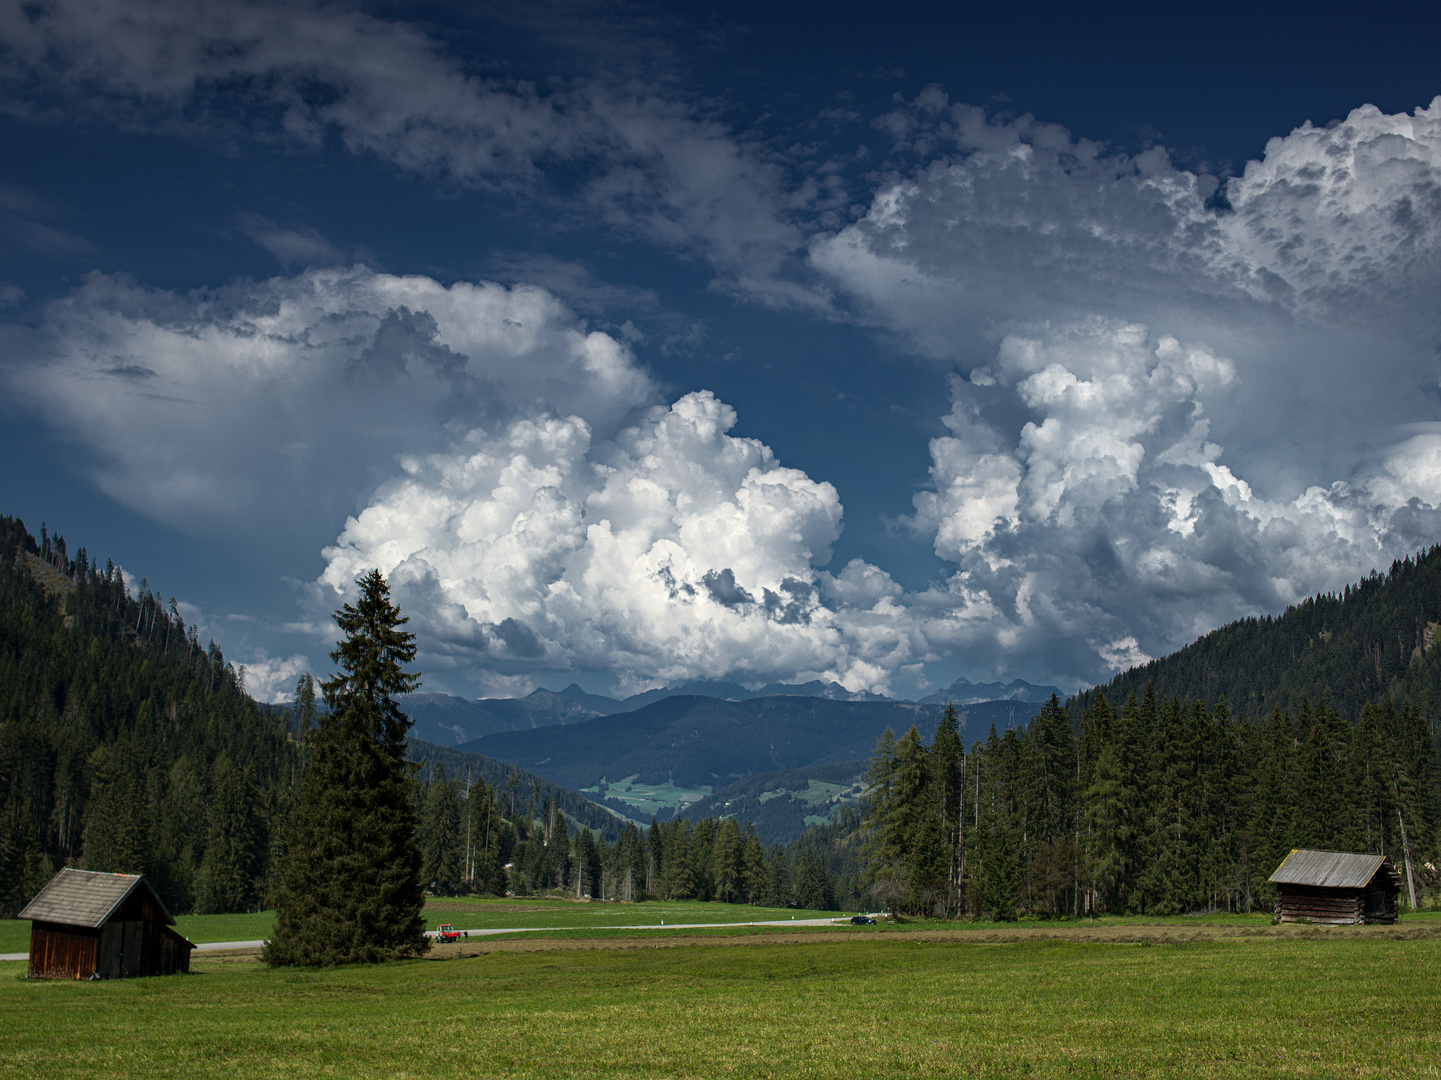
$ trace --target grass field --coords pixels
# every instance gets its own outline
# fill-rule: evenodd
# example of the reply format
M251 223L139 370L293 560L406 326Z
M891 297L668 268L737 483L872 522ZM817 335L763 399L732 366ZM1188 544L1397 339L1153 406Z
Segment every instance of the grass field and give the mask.
M1337 931L1305 927L1196 926L1189 934L1168 928L1014 927L1021 940L997 941L991 931L835 934L811 941L757 934L706 944L636 938L572 945L555 941L520 942L379 967L269 971L250 958L196 956L193 975L95 984L28 982L19 964L0 964L0 1058L9 1077L153 1077L327 1075L351 1077L910 1077L929 1076L1424 1077L1441 1075L1441 938L1431 922L1420 926Z
M434 929L435 923L446 922L463 929L487 929L505 927L545 927L580 929L686 923L742 922L837 917L839 913L756 907L747 905L685 901L655 901L637 904L601 903L579 903L568 901L513 898L491 900L431 898L424 911L428 929Z
M629 805L642 817L653 815L663 810L671 810L694 803L711 794L713 790L710 786L696 786L678 787L670 783L658 784L642 784L633 777L610 784L603 783L587 788L580 789L582 793L614 798Z
M581 930L607 927L670 923L741 922L828 916L836 913L801 911L693 901L651 902L640 904L582 903L550 899L466 899L430 898L424 914L428 930L443 922L468 930L507 927L552 927ZM195 943L266 939L274 924L273 911L249 914L179 916L176 921L178 931ZM29 920L0 920L0 954L22 952L29 949L30 927Z

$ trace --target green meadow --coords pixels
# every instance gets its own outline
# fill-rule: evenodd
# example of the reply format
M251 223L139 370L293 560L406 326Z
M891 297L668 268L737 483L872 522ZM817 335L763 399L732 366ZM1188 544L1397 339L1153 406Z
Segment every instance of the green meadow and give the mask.
M673 810L679 807L692 804L711 794L713 790L709 785L678 787L671 783L655 784L642 783L631 777L617 782L608 784L604 782L581 790L585 794L594 794L602 798L609 796L627 804L642 816L653 815L664 810Z
M688 901L655 901L635 904L589 903L547 898L429 898L424 913L427 930L445 922L461 929L548 928L567 938L614 936L622 927L649 926L658 931L680 924L731 923L740 927L752 922L801 920L816 918L843 919L840 913ZM1112 916L1090 921L1070 919L1023 919L1017 923L941 923L917 919L886 927L887 932L919 932L958 926L1003 931L1009 927L1070 928L1086 926L1121 931L1128 927L1169 926L1184 932L1186 928L1201 926L1265 927L1270 925L1270 916L1221 914L1160 919L1144 916ZM264 940L273 928L273 911L248 914L188 915L177 917L176 928L194 943ZM28 950L31 924L26 920L0 920L0 953L16 953ZM1441 911L1407 912L1403 917L1404 926L1436 926L1441 932Z
M427 930L445 922L466 930L539 927L574 930L602 929L608 927L718 922L737 923L756 921L836 917L839 913L770 908L696 901L652 902L633 904L570 901L561 899L529 898L429 898L424 913ZM176 929L194 943L259 940L269 937L275 919L273 910L251 914L189 915L176 917ZM30 925L29 920L0 920L0 953L24 952L29 949Z
M352 1077L861 1077L980 1076L1011 1077L1429 1077L1441 1075L1441 937L1426 925L1368 932L1214 925L1185 932L1162 927L1140 940L1106 940L1090 928L1015 928L1035 938L1005 941L981 931L934 939L890 930L800 940L763 934L706 943L650 937L524 952L522 941L378 967L269 971L252 958L197 955L192 975L90 984L26 981L21 963L0 964L0 1051L9 1077L155 1077L325 1075Z
M839 918L841 913L694 901L653 901L642 903L577 902L564 900L515 898L497 899L458 899L432 898L425 907L426 929L434 929L438 923L449 923L459 929L487 929L530 927L581 930L636 926L659 927L681 923L736 923L815 918Z

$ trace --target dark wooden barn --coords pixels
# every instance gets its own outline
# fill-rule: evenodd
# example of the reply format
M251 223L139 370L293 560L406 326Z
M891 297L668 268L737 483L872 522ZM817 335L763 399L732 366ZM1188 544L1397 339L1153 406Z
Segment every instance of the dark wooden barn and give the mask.
M193 944L172 928L175 921L143 876L84 871L68 868L62 869L18 916L33 920L28 973L31 978L64 979L117 978L188 972Z
M1279 921L1333 924L1397 923L1400 878L1386 856L1382 855L1298 849L1291 852L1270 877L1277 890L1276 914Z

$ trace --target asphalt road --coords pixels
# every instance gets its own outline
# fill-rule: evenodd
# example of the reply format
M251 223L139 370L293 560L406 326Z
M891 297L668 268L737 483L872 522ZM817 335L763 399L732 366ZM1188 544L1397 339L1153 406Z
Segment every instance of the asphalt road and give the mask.
M783 926L792 927L832 925L847 922L848 918L812 918L747 922L689 923L653 923L637 925L587 928L627 931L720 928L744 926ZM518 927L514 928L492 928L463 930L470 937L480 937L502 934L536 932L549 932L576 929L576 927ZM196 944L196 951L212 951L263 947L264 940L213 942ZM22 961L28 959L28 952L0 954L0 961ZM436 931L427 931L427 936L434 938Z

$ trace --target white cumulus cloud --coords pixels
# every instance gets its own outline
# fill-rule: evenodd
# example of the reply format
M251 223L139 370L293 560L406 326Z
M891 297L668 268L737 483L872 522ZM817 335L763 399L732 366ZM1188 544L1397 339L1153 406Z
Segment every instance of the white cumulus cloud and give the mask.
M383 486L329 549L323 582L332 597L348 593L356 576L372 567L380 569L424 630L432 666L612 670L633 681L723 676L829 678L853 688L886 688L895 669L912 660L916 640L893 604L899 590L876 568L852 562L837 579L822 571L841 528L842 509L835 488L779 463L760 441L730 435L736 413L708 392L695 392L650 413L610 441L594 442L590 426L577 416L518 421L496 436L476 431L447 452L405 459L405 475Z
M1084 679L1179 647L1200 634L1239 615L1270 613L1315 592L1328 590L1434 542L1441 529L1441 435L1427 427L1342 478L1279 498L1264 498L1225 461L1226 450L1211 438L1209 412L1243 390L1231 360L1170 337L1155 338L1141 325L1090 320L1006 338L982 381L956 380L948 435L932 441L932 489L918 494L912 526L933 540L938 555L959 565L955 580L989 599L997 616L987 629L1001 646L1048 657L1051 671ZM951 648L995 649L971 634L955 633ZM931 648L945 648L945 634L932 630Z
M296 684L300 675L311 669L307 657L298 654L283 658L262 655L243 665L236 664L237 671L243 671L244 685L247 693L256 700L272 704L286 704L293 701Z

